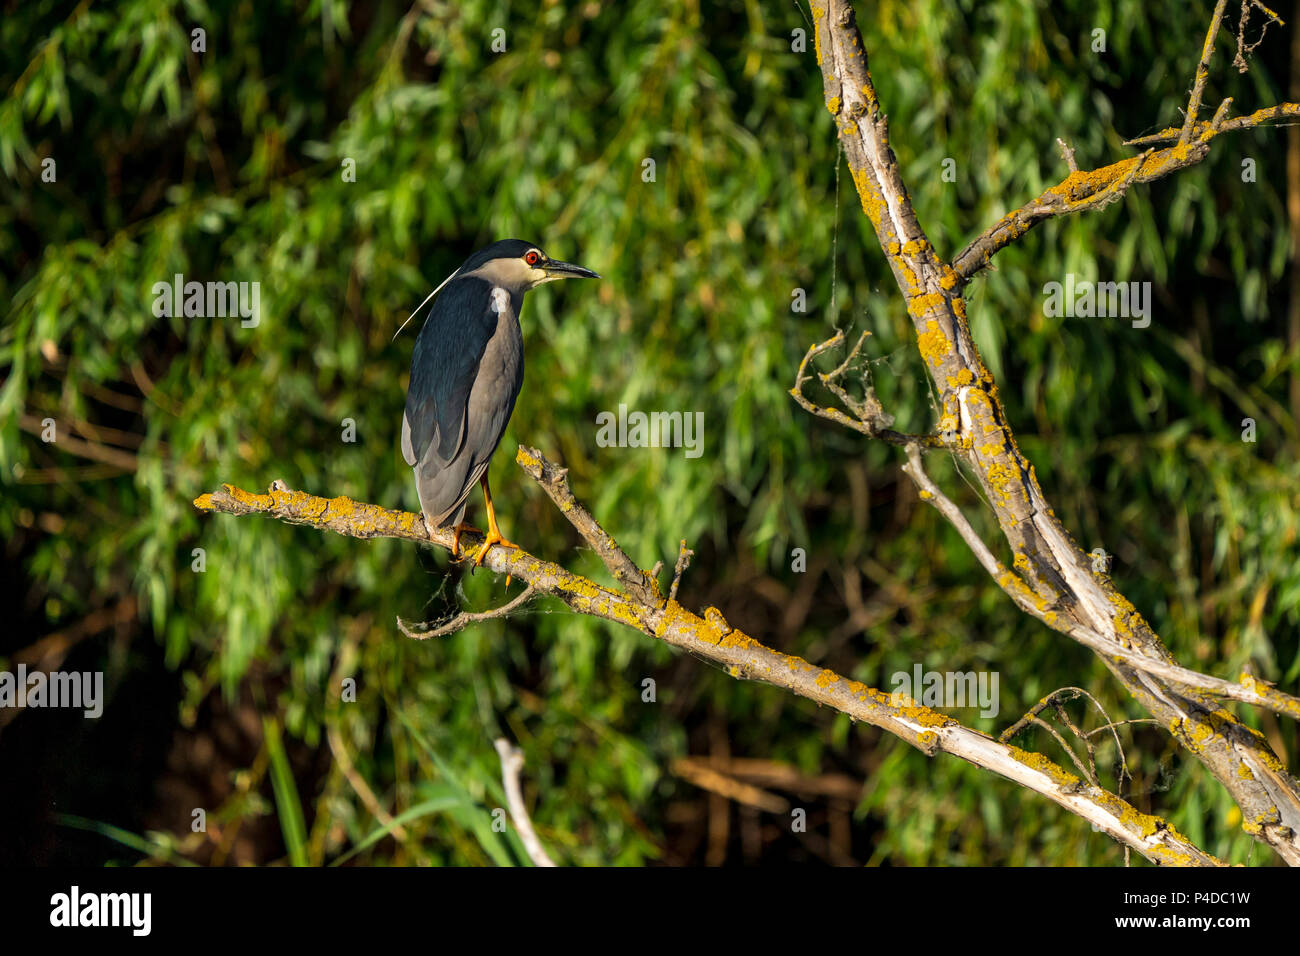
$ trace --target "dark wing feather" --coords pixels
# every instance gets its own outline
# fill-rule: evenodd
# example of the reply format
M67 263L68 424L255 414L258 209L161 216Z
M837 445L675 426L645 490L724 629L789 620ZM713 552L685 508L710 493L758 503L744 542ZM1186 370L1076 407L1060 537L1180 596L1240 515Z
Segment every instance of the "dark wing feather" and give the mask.
M523 380L523 350L517 322L506 322L486 347L469 399L463 442L454 460L448 463L440 461L430 451L415 468L416 482L422 508L429 517L442 526L459 522L464 513L466 500L487 468L509 422Z
M485 347L495 330L498 316L491 308L491 284L476 277L454 279L439 295L432 306L414 346L403 427L402 450L408 464L414 466L423 459L434 456L444 464L452 462L459 451L464 438L468 400Z

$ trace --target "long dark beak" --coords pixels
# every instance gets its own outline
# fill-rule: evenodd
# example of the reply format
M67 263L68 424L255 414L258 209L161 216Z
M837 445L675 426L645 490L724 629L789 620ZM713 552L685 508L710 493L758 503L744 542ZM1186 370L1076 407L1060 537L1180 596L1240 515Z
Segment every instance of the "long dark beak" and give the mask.
M549 259L542 268L550 279L577 278L601 278L597 273L578 265Z

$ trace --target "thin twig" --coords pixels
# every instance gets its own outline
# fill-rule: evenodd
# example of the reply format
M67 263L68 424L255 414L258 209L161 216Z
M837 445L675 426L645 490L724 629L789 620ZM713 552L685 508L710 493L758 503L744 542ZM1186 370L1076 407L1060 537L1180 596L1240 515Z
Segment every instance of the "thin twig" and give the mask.
M686 548L686 539L681 539L680 548L669 593L669 602L675 601L679 586L683 575L689 566L695 551Z
M1077 172L1079 168L1076 161L1075 150L1062 139L1058 137L1057 142L1068 168L1072 172Z
M1286 23L1274 12L1258 0L1241 0L1241 8L1237 36L1237 51L1233 62L1241 74L1247 72L1249 67L1246 58L1263 42L1269 26L1275 22L1282 27ZM1258 40L1249 44L1244 38L1252 9L1259 9L1267 17Z
M56 434L55 440L48 443L51 448L61 450L80 457L131 472L137 471L138 459L136 454L108 445L75 437L69 433L60 436ZM36 436L43 436L44 429L43 420L40 416L24 412L19 417L19 427Z
M1100 782L1096 767L1095 748L1089 737L1085 736L1070 718L1063 702L1059 698L1053 700L1052 706L1058 718L1074 736L1082 742L1087 752L1088 763L1090 771L1088 779L1095 783Z
M789 812L789 804L787 800L751 784L744 783L693 758L681 758L673 762L670 769L677 776L700 788L738 803L771 813L783 814Z
M398 629L406 636L413 639L420 640L443 636L456 632L473 623L507 617L511 613L536 596L537 592L535 587L529 584L521 594L503 606L484 612L461 612L445 623L437 624L430 622L418 624L409 624L398 617L396 621Z
M522 751L514 747L504 738L498 738L494 744L500 758L503 782L506 792L510 813L521 840L530 858L537 867L555 867L556 865L547 854L536 834L525 806L520 785L519 775L524 765L524 759Z
M815 415L896 446L920 445L927 447L942 447L943 441L939 436L906 434L891 430L892 417L888 415L873 394L862 400L852 399L836 381L846 372L870 332L864 331L844 362L830 373L818 373L819 380L853 412L853 418L836 407L818 405L806 396L803 386L811 380L810 363L819 355L843 345L846 341L842 330L838 330L833 337L821 343L810 346L797 369L795 383L789 393L803 409Z
M1183 127L1179 142L1186 143L1190 141L1196 122L1204 91L1209 75L1209 68L1218 34L1221 26L1226 0L1217 0L1203 46L1200 60L1197 67Z
M1098 784L1094 765L1086 767L1072 748L1058 731L1039 716L1035 715L1026 715L1026 722L1040 727L1048 731L1051 736L1055 738L1076 768L1084 778L1094 785Z
M1109 730L1115 734L1115 728L1132 724L1158 724L1159 722L1153 718L1134 718L1108 723L1099 727L1086 732L1089 737Z
M340 725L341 707L331 706L325 711L326 738L337 767L364 805L382 826L391 828L392 835L399 840L407 840L407 831L401 824L397 824L381 803L368 783L357 769L347 749ZM356 658L359 639L365 628L366 621L360 621L350 629L343 641L330 682L332 688L341 688L344 677L351 673Z
M656 604L662 600L655 581L624 552L612 536L601 527L570 491L567 480L567 469L558 467L546 460L539 450L520 445L515 460L525 472L539 483L564 515L600 557L617 582L631 595L646 604Z
M1047 728L1069 752L1080 770L1084 769L1063 739L1048 725L1037 716L1050 706L1069 730L1082 741L1087 751L1090 770L1085 773L1092 782L1097 783L1095 749L1091 741L1092 734L1083 732L1070 718L1062 703L1066 697L1085 697L1093 703L1109 723L1110 717L1093 695L1081 688L1071 686L1058 689L1040 700L1020 719L1001 733L998 739L1003 742L1009 742L1031 723ZM1112 729L1118 753L1120 771L1118 778L1120 786L1129 775L1124 751L1118 734Z

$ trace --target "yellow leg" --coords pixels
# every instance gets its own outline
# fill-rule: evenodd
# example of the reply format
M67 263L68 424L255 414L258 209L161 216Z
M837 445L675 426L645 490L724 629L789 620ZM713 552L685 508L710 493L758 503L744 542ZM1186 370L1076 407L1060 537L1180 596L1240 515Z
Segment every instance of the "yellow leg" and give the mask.
M476 567L480 566L489 549L495 544L507 548L519 548L516 544L505 539L501 533L497 523L486 472L479 480L484 493L488 522L488 529L484 543L476 554L474 563Z
M460 553L459 546L461 536L467 531L477 533L482 533L481 530L462 521L453 527L453 543L451 552L452 558L460 558Z

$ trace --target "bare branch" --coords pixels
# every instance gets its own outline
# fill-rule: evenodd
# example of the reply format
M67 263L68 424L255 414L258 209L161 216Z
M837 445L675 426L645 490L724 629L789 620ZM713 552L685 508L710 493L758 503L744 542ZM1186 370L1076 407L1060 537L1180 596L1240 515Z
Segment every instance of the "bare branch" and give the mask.
M1074 750L1057 730L1035 713L1031 713L1025 716L1024 720L1027 725L1032 724L1045 730L1055 739L1084 778L1093 785L1098 785L1098 780L1095 766L1090 759L1090 766L1085 766Z
M80 457L114 467L126 472L136 472L138 465L138 460L135 454L113 446L79 438L69 434L58 436L50 446ZM23 430L41 437L43 430L42 417L24 412L19 417L19 425Z
M786 813L790 810L788 801L759 787L736 780L699 760L691 758L683 758L672 762L671 772L696 786L739 803L772 813Z
M1256 127L1275 119L1300 115L1300 104L1283 103L1231 121L1227 117L1232 98L1223 100L1210 122L1198 121L1216 38L1220 29L1226 0L1218 0L1202 49L1183 125L1126 141L1124 145L1143 146L1172 143L1171 147L1090 171L1078 171L1072 153L1061 139L1057 140L1072 172L1065 180L1004 217L971 242L951 262L963 284L989 264L994 255L1046 219L1098 208L1118 199L1131 184L1151 182L1198 163L1208 155L1211 142L1218 134ZM1272 19L1277 15L1259 5ZM1247 4L1243 2L1243 30ZM1242 40L1238 35L1240 61Z
M1300 104L1287 102L1258 110L1251 114L1238 117L1230 120L1226 119L1227 107L1231 107L1232 99L1228 97L1218 109L1224 113L1216 130L1212 122L1199 124L1196 131L1198 140L1210 141L1215 133L1225 133L1262 127L1276 120L1300 118ZM1180 128L1168 128L1157 133L1124 142L1124 145L1133 146L1172 141L1178 138L1181 132Z
M999 743L943 714L909 700L896 701L893 696L793 656L771 649L731 625L712 607L701 618L672 600L648 606L519 549L490 549L483 563L496 573L515 575L541 594L555 596L577 612L623 624L722 667L734 676L761 680L894 734L930 756L943 751L1009 778L1084 819L1159 865L1223 865L1158 817L1142 813L1113 794L1082 781L1042 755ZM450 552L453 537L448 529L427 530L421 516L342 498L328 499L280 488L259 496L227 484L216 492L199 497L193 504L201 510L240 515L260 514L357 538L389 537L439 545ZM537 453L538 463L553 466Z
M918 448L908 448L909 462L901 469L911 476L920 490L921 497L935 507L955 528L982 565L999 586L1026 612L1098 653L1120 660L1146 673L1172 681L1194 691L1251 704L1300 721L1300 698L1289 695L1248 674L1243 674L1240 684L1187 669L1164 660L1136 652L1090 628L1072 624L1033 595L1023 580L998 561L958 508L939 488L924 470Z
M819 380L854 413L852 418L838 408L818 405L805 395L804 386L811 380L810 363L820 355L844 345L846 340L841 329L833 337L808 349L797 370L795 383L789 393L803 409L811 413L859 432L871 438L876 438L897 446L921 445L929 447L942 447L942 440L937 436L900 433L891 429L892 420L872 393L862 400L854 399L838 384L838 380L845 374L870 333L865 330L842 364L830 373L818 373Z
M1180 685L1191 674L1178 667L1158 636L1106 576L1096 574L1045 498L1032 464L1020 450L994 380L971 336L961 286L998 251L1041 219L1113 202L1133 182L1146 182L1200 161L1208 153L1210 140L1235 124L1216 112L1219 130L1193 123L1197 137L1090 173L1076 172L1034 202L1003 219L950 264L941 260L918 220L890 143L889 126L868 68L865 47L848 0L831 0L812 8L826 105L833 116L858 195L909 310L921 354L937 392L941 422L960 423L960 435L952 450L975 474L1013 553L1015 574L995 564L996 578L1024 610L1093 648L1130 693L1206 766L1238 802L1247 831L1276 850L1289 864L1300 865L1300 783L1292 778L1261 736L1225 710L1211 695ZM810 410L870 436L871 430L839 412L839 419L812 406ZM1243 693L1291 710L1292 702L1248 687ZM1244 690L1225 682L1205 690L1238 697ZM1162 677L1152 676L1161 665L1176 669Z
M1068 168L1072 173L1078 171L1078 167L1074 149L1070 146L1062 139L1058 137L1057 142Z
M674 575L670 588L669 601L675 601L679 586L682 578L689 565L694 552L686 547L686 540L682 539L680 543L679 555L675 566Z
M656 604L663 600L656 582L629 557L572 494L567 484L567 469L557 467L545 459L537 449L520 445L516 455L516 461L522 469L539 483L563 514L600 557L617 582L632 596L645 603Z
M1007 214L964 248L952 261L952 266L963 284L989 264L995 254L1021 238L1026 232L1047 219L1101 208L1121 198L1130 186L1157 180L1202 161L1209 152L1209 141L1219 132L1226 132L1230 124L1225 122L1221 131L1212 130L1209 124L1201 124L1204 134L1195 141L1145 153L1095 170L1072 172L1067 178L1016 210ZM1133 141L1132 145L1166 141L1179 135L1179 131L1165 132Z
M521 594L503 606L484 612L460 612L445 623L439 624L429 622L411 625L397 617L396 622L399 630L406 636L413 639L421 640L449 635L463 629L470 624L483 621L504 618L536 596L536 588L530 584Z
M1237 51L1233 62L1241 74L1249 71L1246 56L1250 55L1263 41L1269 27L1273 22L1282 27L1286 23L1274 12L1258 0L1241 0L1241 8L1237 36ZM1244 39L1251 12L1255 9L1261 10L1267 18L1257 40L1253 43L1249 43Z
M1102 729L1110 729L1118 752L1120 785L1129 774L1126 757L1116 726L1095 696L1082 688L1070 686L1059 689L1044 697L1019 720L1000 734L998 739L1003 742L1011 742L1028 724L1038 722L1037 715L1048 707L1052 707L1071 732L1083 742L1088 753L1092 776L1088 778L1096 783L1095 749L1091 741L1092 732L1083 732L1069 718L1062 701L1071 698L1084 697L1094 705L1107 722ZM1062 746L1066 746L1062 739Z
M1205 86L1209 76L1209 68L1227 0L1217 0L1209 28L1206 35L1197 69L1179 142L1184 144L1190 141L1196 122Z
M535 832L524 803L519 778L524 762L522 751L514 747L504 738L495 740L495 747L500 757L503 781L507 796L510 813L520 837L531 860L539 867L555 867L556 865L547 854Z

